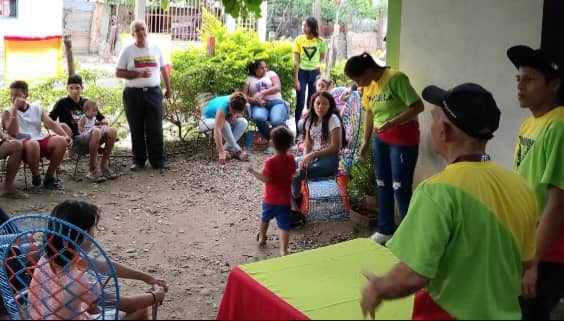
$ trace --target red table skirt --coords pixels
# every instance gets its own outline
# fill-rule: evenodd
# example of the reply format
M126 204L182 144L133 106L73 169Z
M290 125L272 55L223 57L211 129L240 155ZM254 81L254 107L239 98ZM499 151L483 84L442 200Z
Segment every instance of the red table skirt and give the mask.
M287 303L279 297L261 285L237 266L230 272L222 299L216 319L219 320L306 320L309 318Z

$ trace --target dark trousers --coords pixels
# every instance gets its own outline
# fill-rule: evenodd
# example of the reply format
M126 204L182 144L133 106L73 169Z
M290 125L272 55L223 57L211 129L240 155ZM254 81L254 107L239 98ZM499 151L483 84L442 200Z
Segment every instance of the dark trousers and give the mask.
M393 234L396 228L394 217L394 194L397 201L401 218L403 219L407 212L412 194L413 176L418 157L418 145L410 146L402 146L385 143L380 140L374 135L374 146L373 150L375 166L375 175L378 194L378 204L379 208L378 221L379 232L383 234L389 235Z
M296 92L296 101L295 118L296 128L298 128L297 124L301 117L302 112L305 104L309 104L311 97L316 91L315 80L318 75L320 75L320 70L307 70L299 69L298 74L298 79L300 83L300 90ZM308 92L307 100L305 100L306 87Z
M523 320L550 320L551 313L559 302L564 292L564 263L550 262L541 262L538 267L537 288L536 287L537 295L534 299L524 299L520 298L520 302Z
M144 165L148 155L150 164L154 167L158 167L162 165L164 161L163 146L163 129L162 125L163 109L162 103L163 95L160 87L138 88L133 88L125 87L123 94L123 98L127 120L130 128L131 136L133 158L133 162L140 165Z

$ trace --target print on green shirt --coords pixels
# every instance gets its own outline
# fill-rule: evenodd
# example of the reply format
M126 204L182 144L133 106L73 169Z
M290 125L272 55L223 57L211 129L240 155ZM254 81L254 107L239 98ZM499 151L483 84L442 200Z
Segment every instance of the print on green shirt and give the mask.
M533 139L526 137L520 135L518 138L518 144L516 153L515 164L516 167L519 167L522 161L528 153L533 145L535 141Z
M307 58L311 61L312 59L315 55L317 51L317 47L303 47L304 53Z

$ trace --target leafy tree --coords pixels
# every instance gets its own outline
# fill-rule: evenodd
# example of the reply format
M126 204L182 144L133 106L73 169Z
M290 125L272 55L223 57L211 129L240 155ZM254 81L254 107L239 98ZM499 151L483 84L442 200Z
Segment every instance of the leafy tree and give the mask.
M372 0L342 0L338 1L334 0L303 0L299 1L293 0L268 0L268 4L269 18L280 16L284 16L285 13L291 12L293 16L302 19L312 14L313 3L319 1L321 6L321 19L325 21L334 21L336 18L337 8L340 6L338 21L348 20L350 18L376 18L377 8L384 7L388 4L386 0L379 0L376 6L372 6Z
M238 18L239 16L246 17L250 15L254 15L254 17L261 17L261 11L260 6L264 0L221 0L226 12L235 18ZM167 9L170 3L181 3L186 1L184 0L148 0L147 5L151 4L160 5L162 9ZM133 1L131 0L122 0L125 1ZM113 0L116 1L121 1L119 0Z
M222 0L223 5L225 9L225 11L235 18L239 17L239 15L245 17L251 14L257 17L261 17L261 11L260 6L264 0Z

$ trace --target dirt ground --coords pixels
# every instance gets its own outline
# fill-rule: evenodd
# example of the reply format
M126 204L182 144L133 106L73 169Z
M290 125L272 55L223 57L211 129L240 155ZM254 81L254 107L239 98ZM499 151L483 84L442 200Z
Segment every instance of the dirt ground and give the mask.
M94 185L84 178L87 166L87 159L80 160L78 177L73 181L74 160L69 159L64 162L60 176L66 190L55 192L47 191L31 194L29 200L8 200L0 198L0 204L11 216L27 213L49 213L54 206L65 199L81 199L98 205L103 211L97 238L113 259L139 269L167 279L170 285L170 291L159 311L158 319L215 319L227 277L231 268L237 265L271 258L278 256L278 239L275 223L270 226L267 248L257 248L256 237L260 216L263 185L244 170L250 164L260 169L266 156L259 152L252 153L250 162L231 161L225 166L218 165L217 160L211 158L208 147L201 148L197 153L193 145L175 146L176 152L168 158L172 168L163 172L147 168L141 172L128 171L129 159L127 150L116 151L116 156L112 158L112 167L121 173L117 180ZM340 222L309 223L292 231L289 249L292 253L369 235L369 228L364 224L352 221ZM133 293L146 289L146 285L139 282L123 282L124 294ZM21 174L17 180L18 187L24 188L24 182Z

